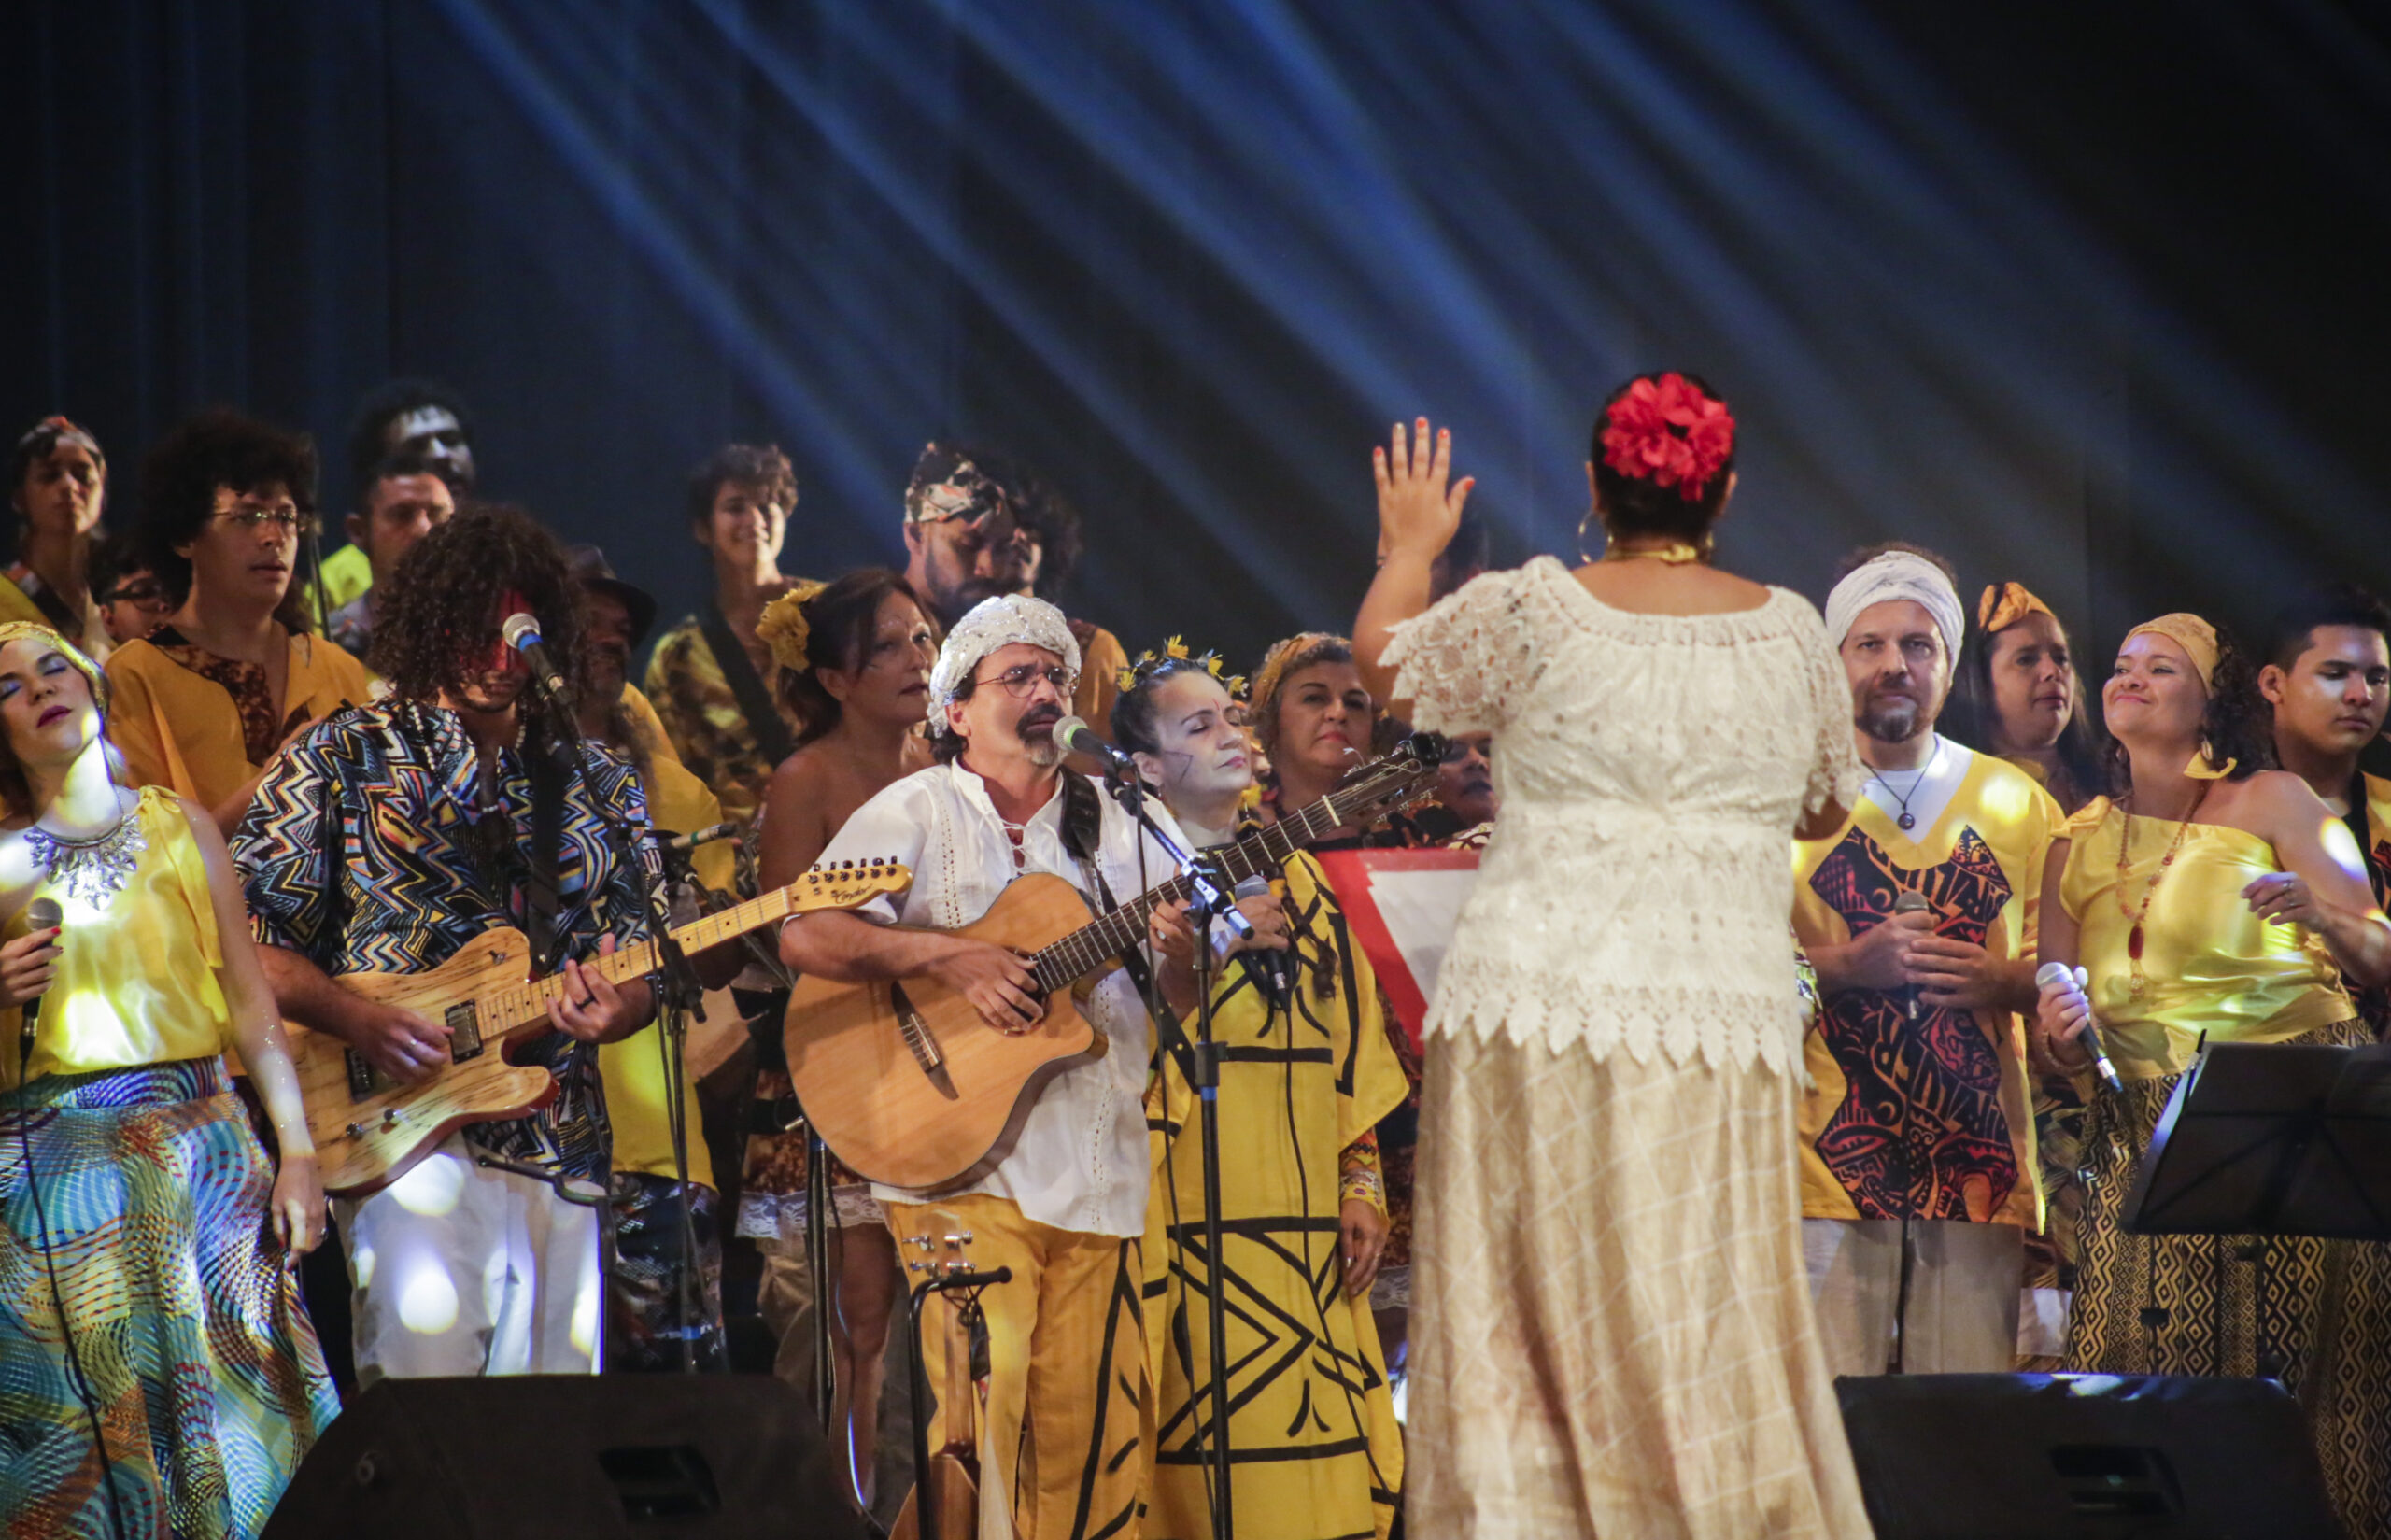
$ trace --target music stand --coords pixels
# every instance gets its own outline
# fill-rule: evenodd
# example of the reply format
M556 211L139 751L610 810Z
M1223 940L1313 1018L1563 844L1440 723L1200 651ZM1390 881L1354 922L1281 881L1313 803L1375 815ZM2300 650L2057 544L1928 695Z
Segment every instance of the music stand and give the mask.
M2203 1042L2190 1071L2182 1077L2159 1122L2124 1208L2124 1228L2144 1235L2262 1235L2380 1241L2391 1238L2391 1046L2271 1045Z

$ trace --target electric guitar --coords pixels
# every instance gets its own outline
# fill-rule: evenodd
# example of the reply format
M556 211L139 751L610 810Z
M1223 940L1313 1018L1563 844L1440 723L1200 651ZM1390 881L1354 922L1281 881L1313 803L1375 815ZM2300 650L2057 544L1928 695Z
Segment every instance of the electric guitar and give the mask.
M797 1098L839 1160L868 1180L927 1194L951 1191L977 1180L1008 1153L1044 1084L1068 1068L1102 1057L1109 1044L1080 1010L1086 993L1126 948L1143 944L1152 911L1192 895L1185 876L1172 879L1109 914L1090 919L1090 901L1060 876L1029 872L1009 885L981 919L954 932L1013 949L1029 964L1047 1010L1040 1024L1016 1037L990 1029L967 997L927 977L849 984L801 977L793 990L784 1024L785 1047ZM1394 754L1357 770L1343 788L1215 854L1232 884L1256 873L1271 875L1292 852L1340 827L1370 822L1425 795L1434 784L1442 754L1433 735L1416 734Z
M440 967L413 974L365 972L338 976L339 984L370 1000L408 1009L450 1027L449 1061L426 1081L407 1084L389 1078L343 1038L286 1021L290 1051L327 1193L351 1196L373 1192L395 1180L458 1126L519 1117L552 1100L557 1083L548 1069L508 1063L501 1051L507 1040L551 1029L546 1006L563 996L562 975L531 978L529 939L511 925L488 928ZM673 929L672 937L692 954L793 914L826 909L847 909L910 886L910 871L889 861L872 861L811 870L787 886ZM615 983L642 977L658 967L658 948L649 940L582 961L582 967Z

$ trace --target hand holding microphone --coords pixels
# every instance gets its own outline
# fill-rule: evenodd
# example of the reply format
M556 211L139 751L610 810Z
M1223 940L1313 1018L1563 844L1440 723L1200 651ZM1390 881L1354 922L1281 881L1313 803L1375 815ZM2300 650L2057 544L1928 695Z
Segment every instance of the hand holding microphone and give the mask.
M22 1007L19 1068L21 1078L33 1052L42 995L53 982L64 913L56 899L45 896L33 900L26 910L27 934L0 947L0 1004L14 1004Z
M1914 889L1903 888L1897 895L1891 907L1891 914L1895 922L1909 914L1931 915L1931 906L1925 896ZM1904 985L1907 1019L1914 1023L1920 1019L1921 1010L1917 985L1913 982ZM1931 918L1928 926L1919 928L1931 928Z
M2090 1064L2102 1082L2114 1091L2123 1091L2122 1081L2105 1052L2088 996L2088 971L2055 961L2042 964L2035 976L2040 994L2037 1026L2044 1038L2046 1052L2059 1041L2080 1041L2088 1053Z

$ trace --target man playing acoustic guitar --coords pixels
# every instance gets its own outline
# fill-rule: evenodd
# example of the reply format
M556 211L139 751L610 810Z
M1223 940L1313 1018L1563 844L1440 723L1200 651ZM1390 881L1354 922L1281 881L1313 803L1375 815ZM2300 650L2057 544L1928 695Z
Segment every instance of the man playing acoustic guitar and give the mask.
M977 1180L937 1196L876 1186L898 1240L962 1223L971 1234L970 1261L979 1268L1011 1267L1013 1279L984 1294L991 1359L980 1455L984 1513L1008 1509L1024 1540L1131 1534L1152 1417L1141 1334L1141 1253L1150 1171L1143 1100L1153 1036L1131 972L1148 967L1169 1009L1183 1014L1194 1003L1193 936L1181 904L1155 908L1146 946L1094 985L1083 1012L1109 1043L1101 1056L1068 1067L1042 1087L1008 1151ZM937 765L892 784L854 813L823 853L823 863L886 856L913 868L916 882L900 905L884 897L853 912L818 912L782 928L782 957L806 976L840 982L928 979L967 997L989 1031L1026 1033L1046 1014L1031 971L1019 954L988 941L947 933L981 919L1018 875L1043 871L1066 880L1106 911L1175 875L1170 858L1085 779L1063 770L1052 731L1070 702L1082 657L1064 615L1044 601L1010 594L980 602L948 636L930 679L928 711ZM1286 945L1274 899L1245 901L1262 945ZM931 1384L946 1385L944 1334L924 1332ZM930 1447L941 1447L949 1409L941 1406ZM1158 799L1148 806L1162 827L1172 827Z
M612 1150L595 1045L630 1035L652 1018L652 990L643 979L615 984L573 959L646 938L637 878L616 861L602 820L646 821L634 770L601 749L584 746L574 766L533 702L528 671L500 636L508 613L531 613L559 666L575 667L578 588L555 541L517 510L487 506L463 513L426 535L396 572L377 614L375 658L394 697L324 721L272 764L233 845L262 959L285 1016L346 1040L380 1074L412 1083L450 1062L449 1025L350 990L330 974L424 972L448 961L491 926L517 926L567 982L548 1010L553 1031L533 1038L518 1058L555 1073L556 1097L531 1115L452 1134L389 1188L335 1205L351 1267L359 1377L594 1372L601 1301L598 1212L530 1172L604 1186Z

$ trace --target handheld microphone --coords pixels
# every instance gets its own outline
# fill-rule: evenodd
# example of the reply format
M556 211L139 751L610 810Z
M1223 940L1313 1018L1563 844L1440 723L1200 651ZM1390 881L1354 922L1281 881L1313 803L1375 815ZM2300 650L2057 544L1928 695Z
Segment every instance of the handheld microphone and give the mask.
M726 839L735 838L739 831L734 823L721 822L688 833L673 836L662 841L662 849L669 854L685 854L703 845Z
M1247 975L1275 1010L1286 1008L1292 1002L1293 987L1290 955L1285 952L1275 950L1249 951L1238 954L1238 960ZM1270 897L1271 889L1268 879L1257 873L1249 876L1237 884L1233 894L1238 898Z
M2107 1054L2087 998L2087 1008L2080 1040L2090 1052L2093 1067L2101 1081L2113 1091L2123 1091L2122 1081ZM2064 963L2055 961L2042 964L2035 977L2038 991L2057 982L2070 982L2081 991L2087 980L2087 972L2080 968L2072 969Z
M36 996L22 1004L19 1074L21 1086L34 1049L39 1010L44 996ZM54 898L45 896L33 899L25 911L29 933L37 933L59 927L63 922L63 910Z
M1898 916L1905 913L1924 911L1931 908L1930 903L1922 894L1913 889L1903 889L1897 896L1892 906L1892 914ZM1907 1018L1914 1023L1920 1019L1920 1004L1917 986L1913 983L1905 986Z
M1053 741L1067 751L1097 758L1116 770L1134 772L1134 763L1130 756L1106 741L1080 715L1070 714L1058 719L1052 730Z
M535 684L554 700L567 702L570 697L562 675L545 652L539 623L531 614L518 611L507 616L501 627L503 639L523 659L531 671Z

